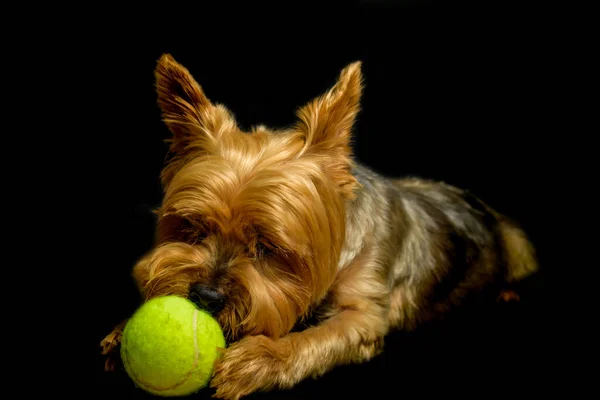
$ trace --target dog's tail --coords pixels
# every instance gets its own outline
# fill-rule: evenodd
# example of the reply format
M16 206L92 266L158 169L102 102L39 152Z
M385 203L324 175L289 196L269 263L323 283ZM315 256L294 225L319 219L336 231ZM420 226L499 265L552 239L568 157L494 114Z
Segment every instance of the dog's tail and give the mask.
M467 191L465 197L469 202L473 208L477 209L486 214L493 216L494 224L501 243L501 256L504 262L504 277L506 282L515 283L535 273L539 270L539 265L535 249L530 239L519 224L506 216L498 212L492 207L471 193Z
M538 271L539 267L535 249L533 245L523 230L515 223L506 219L502 215L499 218L499 231L503 244L504 259L506 264L506 274L505 278L509 283L517 282L529 276Z

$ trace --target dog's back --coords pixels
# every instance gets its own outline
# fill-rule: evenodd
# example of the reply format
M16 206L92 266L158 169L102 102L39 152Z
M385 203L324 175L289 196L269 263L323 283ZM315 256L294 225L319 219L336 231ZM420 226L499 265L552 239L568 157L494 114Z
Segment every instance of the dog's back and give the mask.
M513 222L491 208L471 193L444 183L415 178L393 179L386 178L358 164L353 171L361 185L356 198L349 203L346 257L342 257L342 262L351 254L355 255L368 246L375 246L383 265L388 265L387 273L390 285L390 325L407 329L415 327L419 321L427 320L449 310L469 297L490 288L500 288L505 283L513 283L535 272L538 268L533 247L523 231Z

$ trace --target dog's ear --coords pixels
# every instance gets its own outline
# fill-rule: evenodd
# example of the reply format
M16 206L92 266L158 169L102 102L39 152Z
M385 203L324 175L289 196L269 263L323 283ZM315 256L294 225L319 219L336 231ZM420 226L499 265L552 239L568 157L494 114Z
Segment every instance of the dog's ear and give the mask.
M210 152L218 141L221 135L235 126L232 116L223 106L213 104L206 96L202 88L194 79L188 69L179 64L170 54L164 54L158 61L155 71L156 85L158 97L158 102L164 121L172 133L172 137L169 141L171 152L180 157L187 151L192 150L196 152Z
M363 81L361 69L362 63L358 61L347 65L341 72L336 83L328 92L314 100L300 109L297 114L299 119L298 129L304 134L305 144L301 154L312 154L317 155L326 161L329 170L347 195L351 190L356 182L350 173L351 163L351 134L357 115L360 110L360 102L363 86Z

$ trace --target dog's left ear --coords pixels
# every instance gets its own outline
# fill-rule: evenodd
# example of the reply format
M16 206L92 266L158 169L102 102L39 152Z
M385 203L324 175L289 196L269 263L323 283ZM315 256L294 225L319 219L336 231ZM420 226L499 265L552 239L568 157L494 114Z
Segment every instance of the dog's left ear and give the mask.
M356 182L350 173L351 163L351 149L350 145L352 130L357 115L360 110L360 99L362 94L363 82L361 69L362 63L358 61L348 65L342 70L336 83L328 92L301 108L297 113L299 120L298 128L304 134L305 144L302 151L303 155L316 155L325 161L327 169L338 183L343 193L349 196Z
M167 140L170 144L171 161L163 171L162 176L163 184L169 181L181 163L179 161L190 155L196 155L209 154L215 151L221 138L236 127L234 118L224 106L212 103L205 94L203 90L193 77L187 68L178 63L170 54L163 54L158 61L155 70L156 86L158 97L158 104L162 112L162 117L172 134L171 138Z

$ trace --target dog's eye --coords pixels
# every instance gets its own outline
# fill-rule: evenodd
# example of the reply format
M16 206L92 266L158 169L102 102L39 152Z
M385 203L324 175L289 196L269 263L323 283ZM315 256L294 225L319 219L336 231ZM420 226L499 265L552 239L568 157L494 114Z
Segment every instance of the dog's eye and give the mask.
M171 214L162 217L159 222L159 227L162 240L171 241L183 241L189 243L197 243L205 239L208 235L209 231L201 219L192 217Z
M188 241L193 242L198 242L204 240L208 235L208 231L207 227L203 224L196 221L186 220L183 229L187 237Z
M207 231L204 229L196 229L191 232L189 237L191 242L198 242L204 240L208 235L207 236Z
M264 240L257 240L255 247L255 253L257 257L261 257L267 255L270 251L270 247L266 244Z
M200 220L187 217L181 217L178 221L178 227L180 234L186 242L191 243L195 243L199 242L203 240L207 237L208 231L205 225Z

